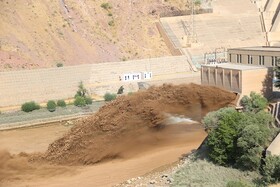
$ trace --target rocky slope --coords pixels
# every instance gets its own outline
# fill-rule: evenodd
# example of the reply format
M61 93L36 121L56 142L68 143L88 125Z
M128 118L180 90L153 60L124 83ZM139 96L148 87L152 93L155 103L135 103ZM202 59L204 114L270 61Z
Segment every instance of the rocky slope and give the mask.
M114 61L170 55L168 50L157 30L155 24L160 14L172 14L184 9L188 9L184 0L122 0L118 1L112 0L41 0L28 0L24 1L16 0L0 0L0 70L25 69L56 66L57 62L66 65Z

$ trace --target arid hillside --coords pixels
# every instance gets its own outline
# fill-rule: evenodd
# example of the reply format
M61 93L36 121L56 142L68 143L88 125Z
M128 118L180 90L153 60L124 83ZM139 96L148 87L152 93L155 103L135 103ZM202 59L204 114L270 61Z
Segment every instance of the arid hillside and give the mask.
M189 7L181 0L75 0L0 0L0 70L5 71L15 69L29 69L39 67L52 67L59 63L66 65L89 63L95 63L109 61L116 61L170 55L168 50L157 30L155 23L161 13L173 15L172 14Z

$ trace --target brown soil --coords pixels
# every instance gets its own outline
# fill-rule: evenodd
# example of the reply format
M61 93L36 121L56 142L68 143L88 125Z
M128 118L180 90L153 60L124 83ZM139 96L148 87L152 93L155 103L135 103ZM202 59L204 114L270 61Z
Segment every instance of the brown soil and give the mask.
M119 97L118 99L102 107L97 114L87 118L82 121L77 125L66 135L50 145L47 152L41 158L57 164L76 165L84 165L93 164L105 160L114 158L125 157L124 153L128 150L130 151L134 148L138 150L143 144L153 144L157 143L158 138L153 136L154 133L159 132L165 127L166 114L183 115L199 122L203 116L210 111L216 110L227 105L235 99L235 95L223 90L212 87L208 87L191 84L189 85L182 85L176 86L168 85L164 85L160 87L152 87L147 91L139 92L130 96Z
M177 161L181 155L199 147L206 135L202 127L196 123L168 124L166 114L179 115L198 121L208 112L226 106L235 99L235 95L226 91L215 88L191 84L178 86L166 85L159 87L153 87L146 91L136 93L129 96L122 96L102 107L97 114L90 117L78 120L73 128L61 138L55 141L50 145L45 153L38 155L32 155L24 153L13 155L6 151L0 151L0 186L75 186L79 185L88 186L110 186L131 178L143 175L161 166ZM6 147L9 151L16 153L27 150L29 145L29 152L42 150L37 142L37 135L41 133L45 149L46 142L52 142L54 138L62 134L63 128L57 128L57 136L46 128L37 128L38 132L31 129L23 133L18 130L16 132L8 131L0 134L9 133L0 142L13 142L18 140L21 134L29 134L30 139L23 139L21 144L12 144ZM86 167L83 165L92 165Z

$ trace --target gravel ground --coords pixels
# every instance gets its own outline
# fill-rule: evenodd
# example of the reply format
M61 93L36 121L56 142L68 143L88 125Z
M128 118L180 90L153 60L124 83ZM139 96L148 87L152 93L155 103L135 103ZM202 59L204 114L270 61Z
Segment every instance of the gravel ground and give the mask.
M73 105L66 105L68 106L63 108L59 107L58 106L55 112L49 112L46 108L42 108L38 110L33 111L29 113L28 113L21 111L12 112L4 113L0 114L0 128L5 125L14 124L20 124L31 123L37 121L45 121L57 119L59 118L62 119L66 117L75 116L79 116L89 114L96 112L99 108L105 104L105 102L103 101L96 101L98 102L93 102L93 104L85 106L86 107L77 107Z

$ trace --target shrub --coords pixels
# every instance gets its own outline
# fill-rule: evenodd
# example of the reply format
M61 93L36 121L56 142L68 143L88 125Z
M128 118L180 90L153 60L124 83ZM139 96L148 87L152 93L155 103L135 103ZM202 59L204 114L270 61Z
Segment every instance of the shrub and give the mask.
M27 112L31 112L31 111L40 109L40 106L36 103L33 101L28 102L24 103L21 107L22 111Z
M122 86L118 89L117 94L123 94L124 90L123 86Z
M115 25L114 20L112 20L108 22L109 27L110 26L114 26Z
M47 107L48 111L53 112L56 110L56 105L55 101L51 100L50 99L47 103Z
M87 105L86 104L85 98L80 96L76 96L75 98L74 105L80 107Z
M89 96L88 96L84 98L87 105L94 103L93 102L92 98Z
M62 107L66 107L66 104L64 100L58 100L57 102L57 106Z
M105 101L111 101L115 99L116 99L117 95L117 94L110 93L106 93L104 96Z
M112 6L108 3L102 3L101 6L103 9L108 10L112 8Z
M59 67L63 67L63 63L57 63L56 66Z

